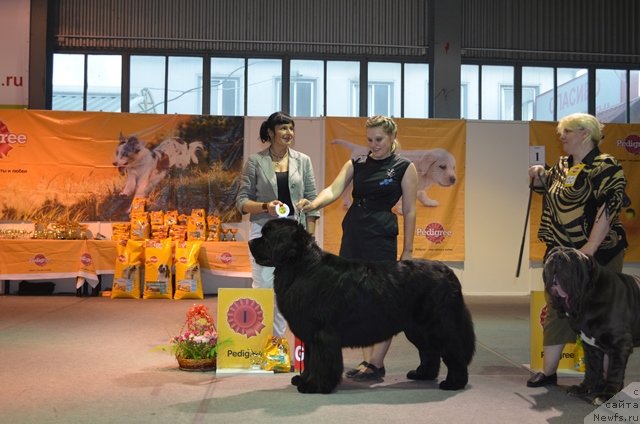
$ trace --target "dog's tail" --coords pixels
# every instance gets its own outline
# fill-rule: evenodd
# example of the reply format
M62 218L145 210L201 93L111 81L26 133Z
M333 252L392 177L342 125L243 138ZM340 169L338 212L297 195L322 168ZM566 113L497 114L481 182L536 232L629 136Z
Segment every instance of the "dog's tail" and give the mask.
M188 144L188 150L190 157L192 163L197 164L198 164L199 160L197 153L199 151L204 151L204 146L202 142L200 141L194 141Z

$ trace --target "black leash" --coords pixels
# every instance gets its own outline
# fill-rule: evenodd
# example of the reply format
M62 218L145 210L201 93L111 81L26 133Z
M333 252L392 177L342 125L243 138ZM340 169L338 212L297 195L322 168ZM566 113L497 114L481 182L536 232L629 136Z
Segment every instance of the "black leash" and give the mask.
M519 278L520 274L521 265L522 261L525 242L528 225L529 218L532 199L533 190L533 177L530 182L529 191L528 203L527 207L523 234L520 249L517 268L516 273L516 278Z

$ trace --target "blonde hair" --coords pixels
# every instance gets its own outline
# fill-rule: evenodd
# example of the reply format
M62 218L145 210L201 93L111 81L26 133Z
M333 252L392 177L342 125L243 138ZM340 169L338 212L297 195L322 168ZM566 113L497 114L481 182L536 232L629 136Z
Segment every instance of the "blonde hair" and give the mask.
M394 153L400 149L400 145L396 138L397 132L397 125L393 119L389 117L381 115L375 115L367 119L365 126L367 129L370 128L381 127L384 133L394 138L389 152Z
M604 127L595 116L585 113L573 113L561 119L557 126L557 130L558 134L562 134L565 129L573 131L580 130L584 130L588 131L590 135L590 139L594 146L598 146L604 137L603 132Z

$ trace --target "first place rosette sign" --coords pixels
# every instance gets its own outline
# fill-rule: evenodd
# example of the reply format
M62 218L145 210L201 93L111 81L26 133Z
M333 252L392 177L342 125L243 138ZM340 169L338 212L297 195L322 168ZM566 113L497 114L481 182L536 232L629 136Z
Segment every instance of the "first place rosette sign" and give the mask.
M273 289L267 288L219 288L218 293L218 339L226 342L218 353L217 368L217 373L252 372L263 372L252 368L252 358L261 354L268 338L272 336L274 306L274 294Z

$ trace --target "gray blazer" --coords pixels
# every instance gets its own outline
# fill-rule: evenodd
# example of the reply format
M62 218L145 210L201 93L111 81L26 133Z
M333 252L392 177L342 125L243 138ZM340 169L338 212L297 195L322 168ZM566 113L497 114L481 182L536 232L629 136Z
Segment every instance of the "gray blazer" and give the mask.
M240 186L236 201L236 207L242 214L244 203L248 200L260 202L268 202L277 199L277 184L275 172L269 152L269 148L251 155L244 166L240 182ZM289 148L288 179L291 198L294 205L303 198L314 200L317 194L312 164L310 156ZM274 217L267 213L251 214L250 221L262 225ZM319 210L306 214L310 216L320 216Z

